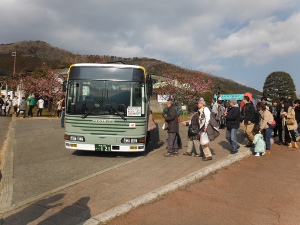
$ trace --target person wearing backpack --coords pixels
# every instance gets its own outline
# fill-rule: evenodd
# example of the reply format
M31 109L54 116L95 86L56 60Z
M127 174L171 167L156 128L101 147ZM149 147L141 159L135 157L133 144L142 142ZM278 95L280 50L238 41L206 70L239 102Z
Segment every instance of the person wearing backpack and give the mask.
M198 108L199 107L195 106L192 108L193 114L190 120L188 121L183 121L182 124L189 127L188 130L188 147L185 153L183 153L183 155L192 156L193 151L195 157L200 157L200 145L199 126L199 119Z

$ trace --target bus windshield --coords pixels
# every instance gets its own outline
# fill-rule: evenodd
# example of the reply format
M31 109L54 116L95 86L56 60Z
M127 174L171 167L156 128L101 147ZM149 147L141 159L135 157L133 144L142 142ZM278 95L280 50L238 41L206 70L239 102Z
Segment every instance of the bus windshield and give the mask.
M146 100L144 95L145 91L144 92L145 85L143 83L128 81L118 81L96 80L85 80L80 79L76 80L69 80L68 85L68 95L66 101L67 113L75 115L80 114L85 115L112 115L135 116L145 116L145 108Z

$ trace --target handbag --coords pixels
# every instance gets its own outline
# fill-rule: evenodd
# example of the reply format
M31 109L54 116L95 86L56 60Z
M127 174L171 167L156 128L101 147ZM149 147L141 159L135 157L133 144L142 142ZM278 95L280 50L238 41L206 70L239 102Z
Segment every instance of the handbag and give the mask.
M268 122L268 126L271 128L275 128L276 125L276 121L274 119L273 121L270 125Z
M197 125L190 125L188 129L188 134L189 136L193 136L197 135L199 131Z
M166 122L165 121L162 127L163 130L167 130L168 128L168 123Z
M288 125L294 125L295 123L295 119L293 118L287 118L286 123Z

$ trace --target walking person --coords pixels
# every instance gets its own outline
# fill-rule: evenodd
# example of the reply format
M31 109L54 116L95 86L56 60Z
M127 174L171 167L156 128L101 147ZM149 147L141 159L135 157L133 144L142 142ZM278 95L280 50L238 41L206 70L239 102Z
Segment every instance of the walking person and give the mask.
M218 104L215 97L214 99L213 97L211 105L211 110L214 114L215 118L216 118L218 111Z
M281 113L283 127L284 127L286 143L290 149L291 148L293 147L297 149L298 147L297 143L296 142L296 138L295 131L298 127L297 122L295 116L295 111L293 107L291 106L289 101L284 101L284 106ZM293 146L291 142L292 141L294 142ZM292 136L292 140L291 138Z
M18 108L19 100L17 96L14 96L13 101L12 99L12 104L14 108L14 114L16 114L18 110Z
M42 116L42 112L44 107L44 100L42 98L38 98L40 99L37 101L37 108L38 108L37 112L37 116Z
M2 116L2 111L6 111L2 109L5 109L5 104L3 96L0 96L0 116Z
M203 153L202 161L208 161L213 159L211 151L209 147L209 143L203 144L202 140L204 133L205 133L209 136L210 133L211 135L212 128L209 123L210 122L211 114L211 113L208 107L206 107L206 103L204 100L200 100L198 103L199 118L199 122L200 140L200 144L202 148L203 152Z
M246 136L248 141L247 145L244 147L252 147L253 145L253 141L254 137L252 132L254 128L255 122L255 109L253 104L248 96L244 96L243 100L244 106L242 109L242 116L244 123Z
M17 118L22 110L23 113L23 118L27 117L26 116L27 100L26 102L25 97L22 97L21 101L20 99L19 110L17 112L16 116Z
M36 104L36 100L34 96L35 95L31 95L31 96L27 98L27 100L29 103L28 117L33 117L33 109Z
M276 122L274 122L274 119L272 114L269 110L266 104L262 103L263 102L258 102L257 105L257 109L261 115L260 122L259 126L260 124L259 130L263 135L266 142L266 154L270 154L271 142L271 138L273 130L276 124Z
M177 137L178 138L177 132L178 133L179 133L179 129L178 116L177 110L175 109L174 104L172 100L168 100L166 104L168 108L168 110L167 114L164 115L165 120L168 124L168 142L167 151L169 151L165 154L163 155L166 157L170 157L176 155L178 155L178 147L179 149Z
M219 99L217 102L218 106L218 110L217 114L216 119L218 122L220 127L219 128L221 129L225 127L225 123L226 124L224 115L225 111L225 107L223 106L221 101Z
M57 105L57 117L60 118L61 117L62 107L62 100L59 100L56 105Z
M227 129L226 132L226 138L230 143L232 145L232 149L230 152L230 154L234 154L238 153L240 146L237 141L237 132L240 126L240 109L238 104L237 103L237 99L235 98L231 98L229 102L229 107L225 113Z
M60 122L61 123L60 127L64 128L64 126L65 120L64 122L65 118L65 97L64 94L61 98L61 110L62 108Z
M11 100L10 95L8 95L6 101L6 110L5 108L6 112L5 115L8 116L9 116L11 107L12 107L12 98Z
M188 133L188 147L185 153L183 153L183 155L192 156L193 152L195 157L200 157L200 145L199 126L199 120L198 107L196 106L194 106L192 112L193 110L193 115L192 115L190 120L182 122L183 125L188 126L189 126Z

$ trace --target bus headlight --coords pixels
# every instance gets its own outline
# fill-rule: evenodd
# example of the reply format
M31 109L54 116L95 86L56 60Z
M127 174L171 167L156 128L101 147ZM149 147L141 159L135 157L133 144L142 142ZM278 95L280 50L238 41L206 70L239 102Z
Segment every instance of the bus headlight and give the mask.
M146 139L145 141L145 138L122 138L121 141L121 143L145 143Z
M124 138L120 141L123 143L131 143L131 142L130 138Z
M84 136L80 136L70 135L64 135L64 139L67 140L74 141L85 142L85 140Z
M131 143L137 143L139 141L136 139L131 139Z

